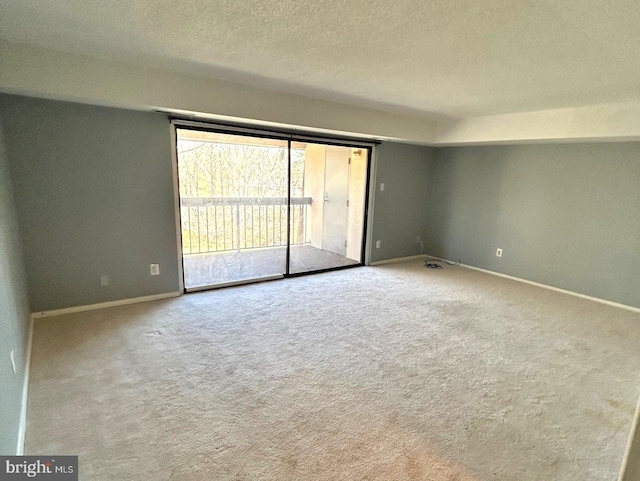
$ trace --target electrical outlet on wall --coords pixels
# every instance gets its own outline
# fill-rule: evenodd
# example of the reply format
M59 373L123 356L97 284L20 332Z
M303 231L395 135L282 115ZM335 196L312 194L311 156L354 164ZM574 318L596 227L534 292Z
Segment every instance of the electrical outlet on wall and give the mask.
M503 251L503 249L501 248L497 248L496 255L498 257L502 257Z
M381 246L381 240L377 240L376 243L376 248L380 248Z
M159 264L150 264L150 275L152 276L156 276L160 275Z
M109 285L109 276L107 275L101 275L99 281L101 287L105 287Z

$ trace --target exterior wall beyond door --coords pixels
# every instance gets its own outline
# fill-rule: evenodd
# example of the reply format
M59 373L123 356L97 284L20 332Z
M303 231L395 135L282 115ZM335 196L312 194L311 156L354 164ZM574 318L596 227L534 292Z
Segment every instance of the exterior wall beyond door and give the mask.
M368 158L367 150L363 149L352 149L351 154L349 185L349 201L348 222L347 245L347 257L357 261L361 260L364 220Z

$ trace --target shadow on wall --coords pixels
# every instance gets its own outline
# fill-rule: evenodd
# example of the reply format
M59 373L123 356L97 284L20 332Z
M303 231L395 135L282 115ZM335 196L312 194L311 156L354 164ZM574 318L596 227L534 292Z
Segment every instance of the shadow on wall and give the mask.
M370 195L374 196L372 262L420 254L421 244L415 240L418 236L425 240L427 228L427 217L424 210L428 205L433 153L434 148L387 142L383 142L376 150L377 160L375 186ZM381 248L375 248L377 240L381 240ZM384 192L380 187L384 183ZM426 249L423 253L430 253Z

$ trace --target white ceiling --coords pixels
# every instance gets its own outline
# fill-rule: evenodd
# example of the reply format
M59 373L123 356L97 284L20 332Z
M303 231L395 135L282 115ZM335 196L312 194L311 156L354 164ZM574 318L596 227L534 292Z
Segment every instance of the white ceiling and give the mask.
M267 0L0 0L0 39L190 72L285 92L391 111L458 117L466 117L636 101L640 100L640 2L634 0Z

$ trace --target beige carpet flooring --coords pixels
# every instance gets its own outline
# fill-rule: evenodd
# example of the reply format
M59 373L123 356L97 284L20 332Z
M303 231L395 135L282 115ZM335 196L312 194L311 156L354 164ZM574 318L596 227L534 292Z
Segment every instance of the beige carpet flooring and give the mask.
M640 386L640 314L634 313L458 267L430 270L416 261L342 271L189 295L180 298L36 321L29 396L26 450L28 454L79 454L81 480L286 480L579 481L616 480Z

